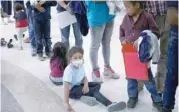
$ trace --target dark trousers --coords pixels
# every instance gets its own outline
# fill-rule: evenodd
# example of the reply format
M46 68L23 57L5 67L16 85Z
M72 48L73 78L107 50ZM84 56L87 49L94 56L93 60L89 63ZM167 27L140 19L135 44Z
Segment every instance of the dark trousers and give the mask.
M171 109L173 109L175 104L175 99L176 89L178 85L178 33L172 32L171 30L170 34L168 47L167 62L167 73L166 78L164 91L163 96L163 104L166 108Z
M111 104L112 104L112 102L108 100L105 96L102 95L99 91L101 87L102 86L98 83L94 82L89 82L88 84L89 88L89 92L87 94L83 94L82 90L84 85L82 84L78 86L74 86L70 91L70 98L75 99L80 99L82 95L83 96L86 96L95 97L97 101L101 103L107 107L108 106Z
M43 46L45 46L45 51L46 53L50 53L51 51L51 45L50 30L50 26L51 28L50 23L50 19L48 20L44 20L38 21L40 20L33 19L33 22L35 34L37 46L36 45L37 49L37 54L39 54L43 53Z

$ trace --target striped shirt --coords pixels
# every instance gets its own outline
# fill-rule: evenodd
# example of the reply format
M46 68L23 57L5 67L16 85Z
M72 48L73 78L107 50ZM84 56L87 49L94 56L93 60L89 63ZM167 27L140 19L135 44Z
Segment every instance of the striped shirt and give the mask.
M153 1L149 0L151 1L146 1L144 4L144 9L148 12L152 13L154 16L159 15L166 15L167 9L167 5L166 1Z

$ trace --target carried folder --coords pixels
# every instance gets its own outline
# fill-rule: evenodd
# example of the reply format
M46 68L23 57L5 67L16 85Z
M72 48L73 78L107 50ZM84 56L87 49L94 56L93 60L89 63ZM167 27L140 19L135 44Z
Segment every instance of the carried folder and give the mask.
M69 12L65 11L58 13L58 17L59 21L58 19L59 23L59 27L62 29L72 24L77 22L77 20L75 16L76 15L71 15Z
M123 44L122 47L122 51L124 60L125 70L127 78L135 79L138 80L149 81L148 72L148 64L145 64L141 63L139 59L137 50L134 48L133 44Z

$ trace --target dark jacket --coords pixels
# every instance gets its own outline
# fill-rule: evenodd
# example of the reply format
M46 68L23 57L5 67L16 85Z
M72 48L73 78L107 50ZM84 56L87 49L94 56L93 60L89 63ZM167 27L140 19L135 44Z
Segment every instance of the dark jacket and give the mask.
M33 12L32 10L32 15L34 18L35 19L39 21L47 20L51 19L51 6L56 6L57 4L57 2L55 1L47 1L41 6L44 7L45 11L44 12L40 12L33 6L32 5Z

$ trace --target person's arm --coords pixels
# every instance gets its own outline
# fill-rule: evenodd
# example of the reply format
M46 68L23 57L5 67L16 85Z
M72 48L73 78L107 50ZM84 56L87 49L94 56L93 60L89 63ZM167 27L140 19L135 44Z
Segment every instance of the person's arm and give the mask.
M167 16L168 22L169 24L178 25L178 1L167 1L167 8L168 8L167 12Z
M83 80L84 87L83 88L83 93L85 94L89 92L88 81L86 75Z
M123 27L122 29L122 24L120 27L120 36L119 38L121 42L122 44L125 39L125 33Z
M149 29L150 30L156 35L159 40L160 36L159 30L155 21L152 15L150 14L148 14L147 21L148 19Z
M64 0L57 0L57 3L62 7L65 9L67 9L68 5L69 4L66 4Z
M52 6L56 6L57 4L57 2L55 1L46 1L43 5L42 3L42 7L47 8Z
M169 8L167 11L167 16L168 22L169 24L178 25L178 12L176 8Z
M70 86L69 82L64 82L64 97L66 109L67 112L72 110L71 109L69 102L69 98Z

